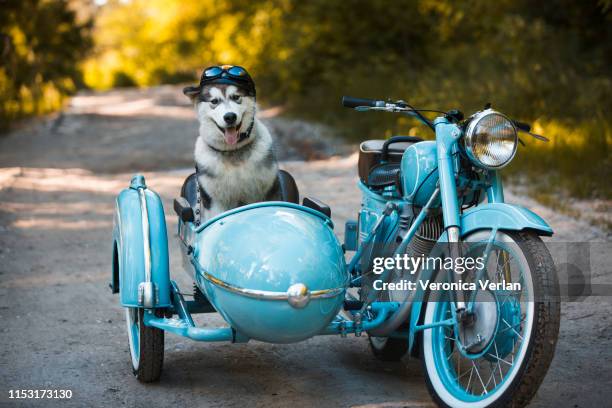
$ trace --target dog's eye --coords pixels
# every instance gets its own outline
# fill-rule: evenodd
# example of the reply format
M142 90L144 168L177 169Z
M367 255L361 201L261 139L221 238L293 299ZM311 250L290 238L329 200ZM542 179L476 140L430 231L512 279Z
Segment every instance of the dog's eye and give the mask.
M219 99L217 98L212 98L214 99L210 100L210 103L214 105L217 105L219 103Z
M236 102L240 101L241 97L239 94L234 94L230 96L231 100Z

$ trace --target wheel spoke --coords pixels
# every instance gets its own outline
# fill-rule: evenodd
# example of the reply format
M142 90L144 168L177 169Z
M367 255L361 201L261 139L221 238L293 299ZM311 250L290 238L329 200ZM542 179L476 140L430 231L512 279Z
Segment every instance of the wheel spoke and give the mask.
M522 340L523 340L523 338L519 332L515 330L513 326L509 324L506 320L502 318L502 320L508 327L509 328Z
M460 375L457 379L458 380L464 377L472 372L472 370L467 370L469 371L466 371Z
M523 321L524 321L524 317L523 317L520 322L516 323L517 324L510 326L507 322L505 323L509 326L498 331L498 333L503 333L509 330L515 330L516 327L520 327Z
M470 392L471 390L470 386L473 375L474 367L471 367L470 372L469 370L470 375L468 381L467 388L466 386L466 391Z
M498 370L499 368L500 377L500 381L503 381L504 377L501 367L500 361L501 359L499 356L497 345L496 341L495 343L494 341L494 346L496 355Z
M476 372L478 378L483 388L483 394L487 394L486 386L485 386L483 381L480 375L479 371L474 362L475 361L472 361L472 365L474 368Z
M461 355L458 351L457 354L457 368L459 374L461 371ZM458 379L459 380L460 376Z
M508 366L512 366L512 363L505 360L504 359L494 355L490 353L487 353L487 355L491 357L496 359L498 362L498 364L502 362L508 365Z
M494 383L496 387L495 377L494 379L493 373L494 375L494 370L492 370L487 381L485 385L485 387L488 387L492 380ZM490 363L490 366L489 369L492 365L492 363Z

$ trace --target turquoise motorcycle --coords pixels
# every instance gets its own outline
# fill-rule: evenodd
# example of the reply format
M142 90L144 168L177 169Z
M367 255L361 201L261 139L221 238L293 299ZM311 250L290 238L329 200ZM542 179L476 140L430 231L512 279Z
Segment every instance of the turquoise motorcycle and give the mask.
M487 107L466 119L460 111L442 112L432 121L423 116L430 111L416 109L403 101L392 102L343 97L343 105L359 111L383 111L413 116L435 132L435 140L427 141L411 136L396 136L386 140L370 140L360 144L358 168L362 204L356 220L346 222L343 245L336 239L330 208L317 199L305 197L300 205L296 184L289 172L278 171L282 200L244 205L207 220L200 219L202 199L206 197L194 173L187 178L174 204L184 265L194 282L193 298L187 300L170 276L165 216L160 197L137 174L117 197L113 236L113 266L110 286L125 310L133 374L142 382L158 381L162 370L165 331L198 341L240 343L253 339L273 343L293 343L319 335L367 336L373 355L385 361L399 360L407 355L421 359L429 391L437 405L453 407L525 406L535 394L553 358L559 327L558 284L553 261L540 236L550 236L554 232L543 219L526 208L505 202L499 170L513 160L520 142L519 131L543 140L527 126ZM196 313L219 313L228 324L223 327L198 327L191 316Z

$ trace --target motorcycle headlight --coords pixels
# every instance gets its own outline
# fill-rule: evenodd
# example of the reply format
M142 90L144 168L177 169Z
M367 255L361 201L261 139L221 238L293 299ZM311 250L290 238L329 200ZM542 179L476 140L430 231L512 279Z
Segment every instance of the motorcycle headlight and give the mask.
M511 120L502 114L491 109L487 109L475 115L469 123L465 133L465 149L468 156L477 166L489 169L498 169L507 165L513 158L516 152L518 141L517 129Z

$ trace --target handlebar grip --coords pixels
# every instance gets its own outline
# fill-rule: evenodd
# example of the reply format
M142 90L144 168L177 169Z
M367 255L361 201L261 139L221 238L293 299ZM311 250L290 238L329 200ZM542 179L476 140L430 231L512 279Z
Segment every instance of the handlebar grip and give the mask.
M368 107L384 106L384 101L379 101L371 99L359 98L352 97L348 96L342 96L342 106L350 108L355 108L359 106L370 106Z

